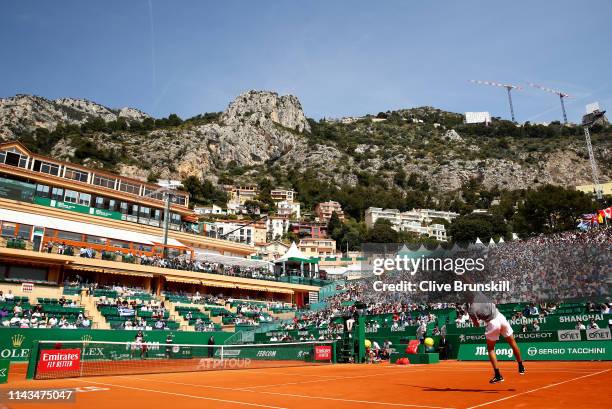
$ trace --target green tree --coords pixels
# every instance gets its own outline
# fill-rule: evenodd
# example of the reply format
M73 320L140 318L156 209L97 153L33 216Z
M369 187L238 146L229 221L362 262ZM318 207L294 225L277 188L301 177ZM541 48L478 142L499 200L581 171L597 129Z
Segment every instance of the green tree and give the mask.
M508 233L508 225L500 218L496 218L487 214L473 213L466 215L457 217L451 224L449 229L449 233L452 237L453 241L462 243L465 242L473 242L479 237L483 242L487 241L492 237L506 236Z
M327 231L329 236L335 240L339 239L342 232L342 227L343 225L337 213L334 211L331 216L329 221L327 225Z
M190 205L208 205L215 204L224 207L227 202L227 193L223 190L216 187L213 183L208 180L202 181L195 176L190 176L182 180L183 185L182 189L190 193Z
M545 185L534 189L530 189L526 193L523 201L518 205L518 209L513 219L515 231L525 235L558 232L575 228L577 218L582 214L592 212L598 207L591 197L582 192L568 189L559 186Z
M376 243L397 243L399 239L398 233L392 228L392 223L388 220L382 219L378 219L374 225L367 233L365 237L367 242Z

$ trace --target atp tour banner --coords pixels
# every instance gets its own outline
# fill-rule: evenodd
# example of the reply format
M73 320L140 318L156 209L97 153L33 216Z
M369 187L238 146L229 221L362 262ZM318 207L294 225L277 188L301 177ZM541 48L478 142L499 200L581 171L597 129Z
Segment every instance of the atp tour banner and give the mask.
M5 359L14 362L23 362L28 360L32 346L32 341L55 341L70 340L83 342L81 360L86 360L100 358L121 359L139 355L141 349L123 346L118 349L109 349L103 350L91 342L98 341L131 342L135 339L136 331L122 330L39 329L0 328L0 360ZM217 344L223 344L227 338L234 334L229 332L193 332L171 331L145 331L144 333L148 356L163 356L167 354L180 356L188 353L181 350L175 352L171 350L167 351L158 344L166 343L166 338L170 333L173 337L173 342L177 344L207 344L210 337L213 336Z
M571 343L565 342L550 342L546 343L534 342L523 342L518 344L521 351L522 358L525 360L560 361L584 361L595 360L608 361L612 360L612 342L608 341L576 341ZM475 361L483 361L488 360L488 353L486 345L478 344L461 344L459 349L458 360ZM507 361L514 360L514 355L512 349L506 344L497 344L495 349L498 360Z

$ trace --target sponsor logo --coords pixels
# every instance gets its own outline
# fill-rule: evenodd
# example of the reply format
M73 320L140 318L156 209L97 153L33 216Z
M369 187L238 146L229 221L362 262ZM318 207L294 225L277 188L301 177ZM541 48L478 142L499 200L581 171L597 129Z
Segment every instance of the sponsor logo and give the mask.
M103 357L104 353L103 348L99 347L86 347L82 348L82 356L85 357Z
M528 352L527 350L529 356L533 356L537 355L538 352L536 347L532 347L528 348Z
M559 319L559 323L574 322L580 321L584 322L588 322L593 317L596 321L600 321L604 319L602 314L582 314L584 315L566 316L560 316Z
M606 328L602 329L588 329L586 330L587 340L610 340L611 338L611 333L609 328Z
M81 351L78 349L65 349L61 350L42 350L40 353L40 360L37 367L37 372L48 372L63 371L78 370L80 366Z
M230 369L243 368L248 368L251 363L251 359L247 358L214 359L208 358L201 358L198 363L197 370L208 370L224 368Z
M521 333L515 334L515 338L520 339L546 339L554 337L552 332L529 332L527 333Z
M558 330L557 332L559 341L577 341L581 340L581 337L580 330Z
M20 348L26 338L24 335L20 334L15 334L11 339L13 348Z
M9 358L12 359L25 358L29 357L29 349L24 348L20 348L23 344L26 339L24 335L20 334L16 334L11 337L11 342L12 348L7 348L0 351L0 357L5 359Z
M520 318L513 318L508 322L512 325L534 324L533 323L545 324L547 321L546 317L539 317L529 318L524 317Z
M276 350L259 350L256 354L257 357L275 357L277 352Z
M320 361L324 361L331 360L332 356L332 347L330 346L315 346L314 352L315 356L315 360Z
M501 356L513 357L513 352L511 348L496 348L495 351L496 355ZM481 356L488 355L487 347L483 346L477 346L476 349L475 355L477 356Z

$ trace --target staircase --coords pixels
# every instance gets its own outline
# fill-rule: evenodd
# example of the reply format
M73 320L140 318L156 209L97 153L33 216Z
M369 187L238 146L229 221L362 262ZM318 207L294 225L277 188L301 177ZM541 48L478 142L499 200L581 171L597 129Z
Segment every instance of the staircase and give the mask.
M164 300L164 307L168 310L170 314L169 318L176 321L180 323L180 329L184 331L188 331L195 332L195 326L189 325L189 321L178 313L173 303L167 300Z
M97 308L95 303L96 299L94 296L86 295L86 291L82 291L80 298L81 303L85 309L86 313L91 319L93 324L91 328L102 329L111 329L110 325L105 318Z

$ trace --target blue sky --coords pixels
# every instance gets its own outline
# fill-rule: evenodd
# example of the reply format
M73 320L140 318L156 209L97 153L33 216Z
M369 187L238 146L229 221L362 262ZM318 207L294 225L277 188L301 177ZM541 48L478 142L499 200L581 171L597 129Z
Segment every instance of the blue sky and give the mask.
M510 117L504 89L473 85L468 79L481 79L524 84L534 82L561 89L577 97L567 101L569 120L578 121L587 102L598 101L605 107L612 109L611 65L612 61L612 4L609 0L579 1L571 0L455 1L396 0L392 1L309 1L305 0L241 1L44 1L21 0L0 2L0 98L26 92L50 98L67 97L86 98L111 107L133 106L158 117L176 113L183 117L223 110L236 95L248 89L265 89L299 96L307 116L315 118L357 115L393 109L429 105L457 112L489 110L494 116ZM513 94L517 120L548 121L562 118L558 98L532 88Z

